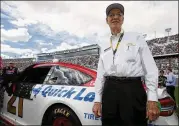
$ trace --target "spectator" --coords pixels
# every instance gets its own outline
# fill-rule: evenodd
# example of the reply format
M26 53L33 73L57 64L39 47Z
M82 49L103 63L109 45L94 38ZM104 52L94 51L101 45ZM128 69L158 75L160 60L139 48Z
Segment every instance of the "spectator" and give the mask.
M166 87L167 76L166 78L164 75L164 71L162 69L160 72L159 79L159 83L158 81L159 87Z
M167 81L166 86L168 94L175 100L175 96L174 95L176 83L176 78L173 73L171 68L169 67L167 70Z
M3 70L2 76L3 78L3 82L2 86L5 87L5 88L7 92L8 94L9 92L9 84L8 86L9 82L10 82L16 78L18 73L18 68L13 65L15 64L11 63L10 62L9 66L5 67Z

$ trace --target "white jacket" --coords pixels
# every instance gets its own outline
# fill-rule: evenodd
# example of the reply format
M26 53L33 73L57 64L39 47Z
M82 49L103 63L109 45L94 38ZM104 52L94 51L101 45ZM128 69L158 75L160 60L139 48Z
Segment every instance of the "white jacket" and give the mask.
M144 76L145 77L145 81L147 88L147 92L148 100L154 101L158 101L157 95L158 81L158 69L154 60L151 52L144 38L141 34L137 33L128 32L124 32L124 35L122 39L114 57L114 62L113 59L113 51L111 47L110 46L110 39L104 43L103 44L100 48L101 52L98 65L97 73L97 77L95 83L95 102L101 102L101 97L102 88L104 84L105 80L105 76L110 76L110 75L114 76L127 77L140 77ZM117 36L113 36L114 39L111 41L115 40L118 40L119 36L118 34Z

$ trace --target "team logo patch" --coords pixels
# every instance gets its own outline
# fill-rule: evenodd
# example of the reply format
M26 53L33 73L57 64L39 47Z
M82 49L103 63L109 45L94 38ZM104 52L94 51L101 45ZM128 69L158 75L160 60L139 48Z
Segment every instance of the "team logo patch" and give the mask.
M131 43L127 43L127 46L135 46L137 44Z

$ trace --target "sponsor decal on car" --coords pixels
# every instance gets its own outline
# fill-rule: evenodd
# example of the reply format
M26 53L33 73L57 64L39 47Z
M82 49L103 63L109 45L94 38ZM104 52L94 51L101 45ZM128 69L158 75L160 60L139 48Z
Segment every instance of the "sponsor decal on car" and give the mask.
M99 118L95 117L95 115L90 113L84 113L84 117L85 119L94 120L101 120L101 117L97 117Z
M71 116L70 115L70 113L66 110L62 108L59 108L54 110L54 114L62 114L67 117Z
M40 94L44 97L59 97L71 99L81 101L89 102L93 102L95 97L95 92L88 92L84 97L84 94L86 90L86 88L83 88L79 90L75 90L75 87L71 87L70 89L64 88L66 87L61 87L59 88L51 86L48 86L43 89L43 87L35 88L32 89L32 93L33 93L35 97L39 94Z
M84 119L93 120L101 120L103 118L99 117L98 118L96 117L95 116L95 115L90 113L84 113ZM159 126L152 123L153 122L148 122L148 126Z

